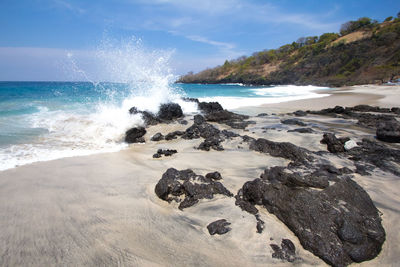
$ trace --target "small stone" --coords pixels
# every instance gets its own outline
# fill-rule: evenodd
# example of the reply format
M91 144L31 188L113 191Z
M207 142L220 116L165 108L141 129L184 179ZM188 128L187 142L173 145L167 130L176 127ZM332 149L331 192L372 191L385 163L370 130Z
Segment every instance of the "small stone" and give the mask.
M356 142L354 140L350 140L344 143L344 149L347 151L353 148L358 146Z
M231 229L230 227L226 227L231 224L227 220L223 219L212 222L207 227L210 235L214 235L217 234L221 235L226 233L230 231Z

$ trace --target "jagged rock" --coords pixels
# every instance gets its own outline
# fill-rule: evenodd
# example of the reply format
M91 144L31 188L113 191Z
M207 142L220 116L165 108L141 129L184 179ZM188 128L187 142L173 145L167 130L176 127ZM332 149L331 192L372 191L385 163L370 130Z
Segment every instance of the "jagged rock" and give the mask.
M231 224L225 219L220 219L209 224L207 227L208 230L210 235L214 235L216 234L221 235L226 233L230 231L231 229L230 227L226 227Z
M153 158L160 158L162 155L167 156L171 156L176 153L177 153L177 150L173 149L168 149L162 150L164 149L158 149L157 153L153 155Z
M273 167L269 169L266 169L260 177L261 178L268 181L273 184L276 183L280 183L285 185L289 187L304 187L325 188L329 186L329 183L327 178L323 176L309 175L300 175L296 173L289 173L285 172L283 167Z
M165 140L172 140L177 138L177 136L181 136L185 134L185 132L181 131L175 131L170 133L169 133L165 136Z
M221 174L217 171L214 171L216 172L212 172L205 175L207 176L204 176L208 179L215 180L221 180L222 178Z
M385 142L396 143L400 143L400 124L397 120L393 119L394 120L384 121L379 123L376 132L377 139L378 139Z
M344 177L323 190L313 190L301 187L291 187L282 183L271 183L267 180L259 179L245 183L242 188L242 201L252 205L263 205L269 212L274 214L293 231L300 241L303 247L333 266L345 266L354 262L359 262L372 259L378 255L385 240L385 234L378 211L366 192L357 184L349 178Z
M200 115L195 115L194 118L194 124L199 125L203 124L205 121L204 117Z
M151 141L159 141L164 140L165 137L160 133L156 133L152 138L151 136Z
M223 134L226 138L230 138L239 137L240 135L233 132L232 131L222 130L221 134L222 132L222 136Z
M285 158L291 160L295 163L300 163L304 164L312 160L313 158L308 150L305 149L288 142L275 142L260 138L256 140L249 137L244 136L243 139L249 140L250 143L249 148L253 150L265 153L269 153L272 156Z
M358 105L351 108L347 108L350 110L360 112L375 112L386 113L390 113L391 111L391 110L387 108L383 108L377 107L366 105Z
M133 143L144 142L144 138L141 138L146 134L146 130L142 127L136 127L131 129L126 132L125 141L125 142L129 143Z
M181 108L179 104L173 103L168 103L166 104L162 104L160 107L157 117L162 120L171 121L171 120L179 118L183 116L183 113Z
M183 209L191 206L199 202L199 200L205 198L212 199L215 194L221 194L230 197L234 195L219 182L207 179L203 176L195 174L191 169L179 171L173 168L169 168L162 176L162 177L158 182L155 188L156 195L161 199L169 202L173 201L180 202L179 209L183 210Z
M288 132L292 132L305 133L313 133L314 131L310 128L299 128L295 129L286 131Z
M194 123L191 127L187 128L182 136L182 138L187 139L196 139L201 137L206 139L212 137L219 136L220 132L217 128L212 125L204 122L199 124Z
M294 125L305 126L307 125L303 122L297 119L287 119L285 120L281 120L281 123L290 125Z
M199 104L199 100L197 98L193 98L185 97L181 99L185 100L183 101L189 102L193 102Z
M220 151L224 150L224 149L221 144L221 142L224 140L217 136L212 136L207 138L199 145L198 149L202 150L209 151L211 148L215 150Z
M198 105L199 109L206 114L213 113L213 112L222 111L223 109L223 107L217 102L200 102Z
M260 113L256 116L259 117L264 117L269 115L266 113Z
M188 121L186 120L179 120L178 122L182 125L187 125L188 123Z
M153 114L147 111L140 111L135 107L133 107L129 110L130 114L141 114L144 121L146 125L155 125L161 122L161 120L159 119Z
M337 137L333 134L331 133L326 133L323 135L323 139L320 142L327 145L327 148L329 152L334 153L345 152L344 144L351 139L347 138L335 138Z
M274 252L273 251L272 257L275 258L288 261L288 262L292 262L296 260L295 251L295 246L291 240L287 239L282 239L281 247L275 244L270 244L270 245Z
M356 171L355 172L363 176L367 176L372 175L367 171L368 169L367 167L360 164L355 164L356 168Z
M364 138L361 142L357 142L358 146L348 151L347 153L350 157L350 159L356 162L361 162L368 163L377 167L384 171L386 171L394 174L400 177L400 171L397 164L400 163L400 150L390 148L383 144L370 139ZM397 163L395 165L391 162Z

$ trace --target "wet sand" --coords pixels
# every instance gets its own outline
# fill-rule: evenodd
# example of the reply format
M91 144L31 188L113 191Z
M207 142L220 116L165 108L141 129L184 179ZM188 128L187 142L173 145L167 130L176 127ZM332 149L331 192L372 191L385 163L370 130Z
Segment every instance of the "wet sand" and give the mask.
M207 152L194 149L202 141L177 139L172 141L150 142L150 137L159 130L164 134L189 127L192 121L186 126L175 124L151 127L146 135L146 144L133 144L125 151L82 157L76 157L32 164L0 172L0 265L5 266L207 266L290 266L294 265L271 257L272 251L270 244L280 244L282 238L288 238L295 244L297 255L302 259L296 262L295 266L327 266L322 260L302 248L296 236L274 216L261 207L261 218L265 221L265 229L261 235L256 233L256 221L254 217L234 205L236 199L218 195L212 200L202 200L194 206L180 211L175 203L170 204L157 198L154 192L154 186L168 168L173 167L179 170L190 168L198 174L204 175L209 172L218 171L222 174L224 186L235 194L244 183L259 177L266 167L287 165L288 161L249 150L236 139L223 143L225 150ZM376 206L382 213L383 222L387 235L382 251L376 259L353 266L393 266L400 261L400 224L400 196L396 189L400 188L398 177L374 170L372 175L367 177L356 174L354 179L369 193ZM360 88L340 89L330 97L263 106L247 110L251 114L261 109L267 113L331 107L337 105L348 106L362 104L390 105L398 97L399 87L377 92L379 88ZM287 128L264 131L263 126L273 127L279 124L280 117L254 118L258 123L249 127L245 132L237 130L239 134L247 134L254 137L265 137L273 141L288 141L313 151L326 150L325 146L320 144L321 133L305 135L285 132ZM306 121L322 123L326 129L335 128L340 132L361 138L370 134L339 123L335 119L307 116ZM205 226L218 219L227 219L231 224L231 231L221 236L210 236ZM151 158L158 148L179 150L173 157ZM330 161L338 167L346 166L346 161L333 155Z

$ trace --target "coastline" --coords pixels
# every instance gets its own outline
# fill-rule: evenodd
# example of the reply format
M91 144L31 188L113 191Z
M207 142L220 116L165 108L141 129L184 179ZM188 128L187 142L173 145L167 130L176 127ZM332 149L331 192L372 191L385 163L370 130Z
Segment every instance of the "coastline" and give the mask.
M268 156L237 148L241 143L226 144L225 151L214 151L206 152L192 149L200 140L179 140L152 142L148 139L159 130L164 134L177 130L184 130L187 126L176 124L150 127L146 136L146 144L135 144L123 151L86 156L66 158L22 166L0 172L0 226L2 230L0 234L2 261L6 265L110 265L171 266L197 265L220 266L264 266L270 264L281 266L293 266L272 258L269 243L280 243L280 238L289 238L295 244L298 255L302 260L298 266L327 266L324 262L303 248L294 234L274 216L263 210L261 215L266 224L266 230L261 235L254 232L254 217L234 206L234 199L219 197L209 200L202 200L200 204L183 211L178 210L176 204L169 204L157 198L153 188L167 168L173 167L180 170L190 168L202 175L212 171L221 171L225 186L236 193L245 182L257 178L266 167L283 166L289 162L285 159ZM262 112L285 113L300 110L329 108L337 105L348 106L363 104L391 107L400 102L400 86L378 86L370 85L334 89L328 97L308 99L238 109L234 111L255 115ZM400 187L400 180L379 172L367 177L356 174L354 178L370 195L376 206L383 214L383 222L387 235L382 251L375 259L352 266L365 266L388 265L400 261L399 249L400 227L397 222L400 218L400 198L395 189ZM314 151L326 150L326 146L319 143L321 136L316 134L308 137L297 134L285 134L277 131L268 133L268 138L274 141L287 141ZM209 236L205 227L209 222L226 217L232 224L233 231L223 236ZM158 148L179 150L176 155L154 160L152 156ZM263 133L253 133L254 128L249 127L248 134L255 137ZM329 118L321 122L331 123Z
M318 94L325 94L329 93L331 95L318 98L303 99L285 102L270 104L265 104L255 107L243 107L234 110L237 112L243 112L253 116L263 112L283 113L288 112L293 112L297 110L318 110L326 108L332 108L337 105L347 107L363 104L389 108L399 106L400 100L400 85L359 85L355 86L333 88L328 92L325 90L320 90L314 91Z

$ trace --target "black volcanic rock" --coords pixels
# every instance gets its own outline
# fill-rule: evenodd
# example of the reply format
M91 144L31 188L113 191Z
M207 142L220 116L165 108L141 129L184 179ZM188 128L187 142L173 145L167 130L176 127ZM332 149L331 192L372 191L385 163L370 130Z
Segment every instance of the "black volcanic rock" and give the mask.
M282 124L293 125L305 126L307 125L303 122L297 119L287 119L285 120L281 120L281 122Z
M293 113L294 115L299 117L306 116L307 116L307 112L300 110L298 110Z
M217 136L212 136L207 138L199 145L198 149L208 151L210 151L211 148L215 150L220 151L224 150L224 149L221 144L221 142L224 140Z
M392 173L400 177L400 171L397 164L400 164L400 150L391 148L386 145L376 141L372 139L363 138L362 141L357 143L358 147L352 149L347 152L351 160L355 161L359 165L367 166L366 164L374 165L384 171ZM360 169L360 172L362 172L361 167L356 170Z
M215 180L221 180L222 178L222 177L220 173L216 171L217 172L212 172L205 175L207 176L204 176L208 179Z
M300 163L305 164L313 159L309 151L305 149L288 142L274 142L266 139L260 138L256 140L254 139L243 137L244 139L249 140L250 143L249 148L253 150L261 152L270 154L272 156L285 158L291 160L295 163Z
M181 108L179 104L173 103L169 103L165 104L162 104L160 107L157 117L162 120L170 121L181 117L183 116L183 113Z
M397 120L393 119L394 120L385 121L378 123L377 129L376 132L377 139L378 139L385 142L396 143L400 143L400 124Z
M231 224L227 220L223 219L220 219L209 224L207 227L208 230L210 235L214 235L216 234L221 235L226 233L230 231L231 229L230 227L226 227Z
M219 182L213 180L207 179L203 176L195 174L191 169L179 171L173 168L169 168L162 176L155 187L155 194L161 199L170 202L174 200L179 203L179 209L187 208L199 202L200 199L212 199L216 193L231 197L234 195Z
M176 153L177 153L177 150L173 149L158 149L157 153L153 155L153 158L160 158L162 155L167 156L171 156Z
M295 129L286 131L288 132L292 132L305 133L313 133L314 131L310 128L297 128Z
M125 141L125 142L129 143L133 143L144 142L144 138L142 137L146 134L146 130L142 127L136 127L131 129L126 132Z
M269 212L274 214L293 231L300 241L303 247L333 266L346 266L354 262L360 262L372 259L378 255L385 240L385 232L381 224L381 219L377 210L367 193L356 183L350 179L345 177L322 190L313 190L309 188L289 185L281 182L277 178L273 184L268 179L256 179L243 185L241 201L250 206L263 205ZM281 254L277 249L276 254L279 258Z
M320 142L327 145L327 148L329 152L334 153L345 152L344 144L351 139L347 138L337 138L334 134L330 133L325 133L324 135L323 133L323 138Z
M159 141L164 140L165 137L160 133L156 133L152 138L151 136L151 141Z
M181 131L175 131L170 133L169 133L165 136L165 140L172 140L177 138L177 136L181 136L185 134L185 132Z
M291 240L287 239L282 239L281 247L275 244L272 244L270 245L274 252L273 251L272 257L275 258L288 261L288 262L292 262L296 260L295 251L295 246Z
M213 113L213 112L222 111L223 109L223 107L217 102L200 102L198 105L199 109L206 114Z

